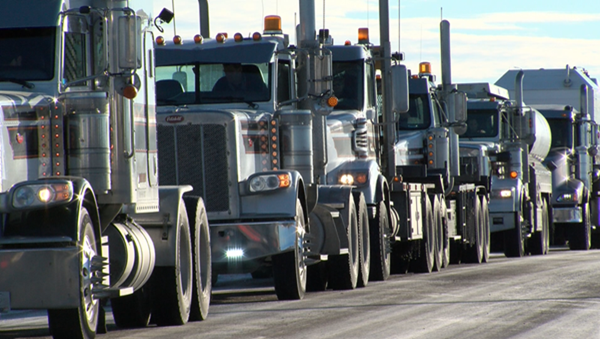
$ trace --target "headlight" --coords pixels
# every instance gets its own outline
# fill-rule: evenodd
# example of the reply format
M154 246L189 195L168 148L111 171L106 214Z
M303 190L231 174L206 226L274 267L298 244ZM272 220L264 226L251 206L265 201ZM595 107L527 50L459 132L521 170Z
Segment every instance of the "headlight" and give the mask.
M73 196L73 187L71 182L65 181L50 183L51 182L39 183L26 184L16 187L12 195L12 206L17 209L38 207L45 206L61 202L67 202L71 200Z
M511 189L506 189L502 190L492 190L491 195L496 198L504 199L507 198L511 198L513 195L513 190Z
M574 193L566 193L559 195L556 199L557 202L577 202L578 200L577 194L576 192Z
M285 188L290 186L290 173L283 173L281 174L273 174L259 175L251 178L248 184L250 192L261 192L274 190L280 188Z
M338 179L338 183L342 185L360 185L365 184L368 180L368 174L365 172L358 172L356 173L346 173L339 175Z

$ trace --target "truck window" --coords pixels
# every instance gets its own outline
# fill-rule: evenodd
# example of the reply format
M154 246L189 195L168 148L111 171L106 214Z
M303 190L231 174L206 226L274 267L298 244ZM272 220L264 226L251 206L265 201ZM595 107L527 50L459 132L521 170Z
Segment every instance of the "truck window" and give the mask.
M419 130L429 128L431 124L430 110L429 103L430 102L429 97L425 94L421 95L409 95L409 111L399 115L398 124L398 130Z
M31 28L0 29L0 63L0 82L11 81L7 79L15 79L31 81L40 80L50 80L54 78L54 63L56 52L54 47L55 43L56 28L53 27Z
M290 82L291 77L290 74L290 69L291 69L289 61L278 61L277 80L277 102L283 102L291 99L290 87L291 89Z
M157 105L166 105L205 104L214 103L251 102L262 102L271 100L270 89L271 64L253 64L229 63L227 64L198 64L162 66L156 68L156 79Z
M347 109L362 110L363 108L364 98L363 61L352 61L350 62L333 62L333 88L334 94L338 99L338 104L333 108L337 110Z
M558 148L573 148L573 127L569 119L555 119L549 118L547 120L551 130L552 138L551 145L551 149Z
M490 137L495 137L499 134L498 111L494 109L478 110L473 109L468 111L467 124L467 130L461 137L467 138Z

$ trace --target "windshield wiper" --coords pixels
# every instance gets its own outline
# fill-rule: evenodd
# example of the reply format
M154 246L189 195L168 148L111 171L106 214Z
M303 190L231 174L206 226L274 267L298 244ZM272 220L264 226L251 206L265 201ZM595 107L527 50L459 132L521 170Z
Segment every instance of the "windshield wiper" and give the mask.
M10 78L0 77L0 82L6 81L11 82L22 85L24 87L31 89L35 88L35 85L25 80L14 78Z

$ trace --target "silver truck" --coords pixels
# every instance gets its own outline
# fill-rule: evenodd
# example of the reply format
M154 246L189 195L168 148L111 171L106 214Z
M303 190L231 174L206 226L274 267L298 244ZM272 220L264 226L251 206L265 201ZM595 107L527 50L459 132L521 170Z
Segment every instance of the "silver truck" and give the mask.
M521 257L527 254L546 254L549 248L552 183L551 171L542 163L549 151L551 135L547 120L536 110L523 105L521 91L517 88L517 95L510 101L507 89L487 83L458 84L458 89L468 94L468 109L467 130L460 138L462 148L481 146L491 161L491 166L484 170L485 177L490 181L490 193L489 212L492 249L499 251L503 251L507 257ZM519 82L516 87L521 88L522 73L512 80Z
M552 171L552 220L554 224L553 243L563 244L567 241L571 249L587 250L591 247L600 248L599 210L598 199L600 188L600 158L598 154L599 137L598 122L600 118L600 89L595 78L591 78L585 70L568 66L564 69L550 69L522 70L525 76L523 80L523 100L529 105L539 110L549 123L552 134L551 150L545 162ZM514 76L514 71L508 71L495 83L505 87L510 91L514 91L514 87L508 82L508 78Z
M104 330L104 305L110 300L116 324L123 327L146 326L151 318L159 325L176 325L207 317L211 293L209 237L205 210L201 199L182 200L183 193L192 189L188 186L159 186L154 102L153 31L157 22L168 22L173 14L164 9L155 19L152 1L49 1L16 1L4 3L0 26L0 191L0 311L23 309L47 309L50 332L56 338L91 338Z
M272 273L276 293L279 299L301 299L307 290L321 290L327 288L350 289L367 284L369 275L368 209L364 193L347 183L352 174L365 174L368 185L377 185L378 176L369 174L373 166L361 157L368 151L369 125L360 114L342 114L330 113L339 100L333 97L331 52L322 47L328 40L328 32L322 29L317 36L314 26L314 1L300 1L300 19L303 23L298 46L289 45L289 37L281 31L281 19L276 16L265 17L265 31L246 37L238 33L231 36L219 32L214 39L197 36L193 40L161 39L156 48L159 155L167 159L159 164L162 182L193 185L194 190L185 195L205 198L211 228L213 274L251 273L258 278ZM201 22L208 22L208 16L202 16Z

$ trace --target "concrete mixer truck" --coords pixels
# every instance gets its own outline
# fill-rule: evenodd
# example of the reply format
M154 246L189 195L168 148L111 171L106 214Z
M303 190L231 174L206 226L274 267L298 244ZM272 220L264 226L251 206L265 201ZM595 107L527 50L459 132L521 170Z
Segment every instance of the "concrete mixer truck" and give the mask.
M591 247L598 248L600 244L599 213L598 199L600 190L600 158L598 154L599 135L598 124L600 117L600 91L596 79L592 79L585 70L568 66L564 69L551 69L523 70L525 75L523 83L523 98L526 103L539 110L548 120L552 133L552 143L550 153L544 162L552 169L552 221L554 225L553 239L556 244L563 244L566 240L571 249L587 250ZM500 86L504 86L510 91L515 90L510 79L517 71L508 71L495 83Z
M492 248L503 251L507 257L520 257L528 253L535 254L547 254L549 245L550 219L551 173L542 163L550 148L550 129L544 117L536 110L523 106L521 93L519 89L523 73L517 73L513 79L516 84L517 94L514 100L509 100L509 95L506 89L487 83L459 84L458 89L468 94L468 109L467 130L460 136L461 152L468 153L473 146L480 146L487 154L491 163L484 176L490 180L490 195L489 212Z

